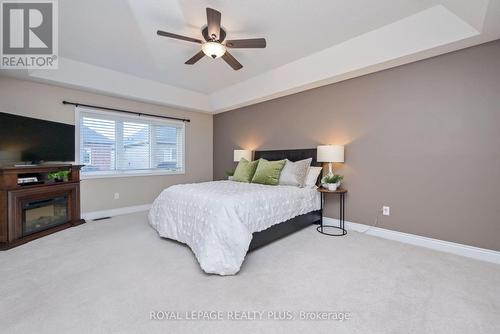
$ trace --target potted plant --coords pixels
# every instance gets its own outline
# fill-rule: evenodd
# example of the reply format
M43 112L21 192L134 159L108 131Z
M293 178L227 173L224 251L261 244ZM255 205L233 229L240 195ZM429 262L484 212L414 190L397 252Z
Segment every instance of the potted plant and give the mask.
M233 179L234 171L230 170L227 170L225 173L228 178L228 180L232 180Z
M51 180L54 182L67 182L69 178L69 171L61 171L57 172L53 172L49 173L47 178L50 180Z
M321 181L323 187L326 188L331 191L335 191L340 185L341 184L344 177L341 175L334 175L332 176L325 176Z

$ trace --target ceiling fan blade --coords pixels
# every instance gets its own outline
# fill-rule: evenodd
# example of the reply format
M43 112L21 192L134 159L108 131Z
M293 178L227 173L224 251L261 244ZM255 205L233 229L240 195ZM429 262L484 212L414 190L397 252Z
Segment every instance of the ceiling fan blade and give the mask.
M192 65L199 61L201 59L205 56L204 52L201 50L191 58L185 62L185 64Z
M215 39L218 40L220 35L221 21L221 13L218 11L211 8L206 8L208 29L208 34L211 38L214 34L215 35Z
M238 70L242 68L243 67L230 53L226 51L224 55L222 57L224 61L231 66L234 70Z
M252 39L248 39L230 40L226 41L226 47L233 48L265 48L266 46L266 39L264 38L256 38Z
M201 44L202 42L201 40L193 38L175 34L159 30L157 32L158 35L171 38L197 43Z

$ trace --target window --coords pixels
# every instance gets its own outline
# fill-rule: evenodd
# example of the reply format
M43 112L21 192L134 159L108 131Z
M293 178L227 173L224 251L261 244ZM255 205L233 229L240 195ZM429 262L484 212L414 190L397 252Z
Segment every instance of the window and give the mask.
M102 112L92 109L76 107L77 121L77 160L80 164L85 165L82 169L82 175L88 177L155 174L173 174L184 173L184 154L185 128L183 122L166 120L152 117L124 115L120 113Z

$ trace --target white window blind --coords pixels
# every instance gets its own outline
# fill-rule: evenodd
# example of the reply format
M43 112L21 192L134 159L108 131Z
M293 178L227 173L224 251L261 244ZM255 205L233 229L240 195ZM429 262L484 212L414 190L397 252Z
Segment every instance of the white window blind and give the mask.
M77 107L76 112L78 122L77 147L79 164L86 165L82 169L83 175L92 176L135 174L169 173L176 174L184 172L185 127L183 122L150 117L130 115L112 112L102 112L92 109Z

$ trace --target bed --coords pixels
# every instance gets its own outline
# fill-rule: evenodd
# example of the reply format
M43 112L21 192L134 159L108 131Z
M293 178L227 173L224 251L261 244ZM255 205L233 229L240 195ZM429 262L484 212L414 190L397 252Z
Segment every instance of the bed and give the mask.
M176 185L165 189L155 201L149 213L150 224L161 236L187 244L193 251L203 271L210 274L231 275L238 273L248 251L254 250L315 223L319 223L322 217L319 192L313 188L301 188L290 186L275 186L227 181L214 181L201 183ZM300 150L255 151L255 159L278 160L288 158L291 162L313 157L312 165L316 165L316 149Z

